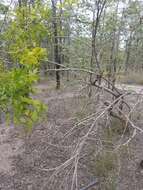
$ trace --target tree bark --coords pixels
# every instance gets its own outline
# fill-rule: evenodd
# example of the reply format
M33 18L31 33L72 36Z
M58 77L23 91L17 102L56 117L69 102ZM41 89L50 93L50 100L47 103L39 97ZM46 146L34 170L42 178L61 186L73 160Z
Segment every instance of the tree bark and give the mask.
M59 48L58 35L58 31L57 16L57 6L56 8L57 1L55 0L51 0L52 4L53 21L53 26L54 42L54 61L57 63L55 67L56 67L56 88L59 89L60 87L60 71L57 69L60 69L60 65L61 63L59 53Z

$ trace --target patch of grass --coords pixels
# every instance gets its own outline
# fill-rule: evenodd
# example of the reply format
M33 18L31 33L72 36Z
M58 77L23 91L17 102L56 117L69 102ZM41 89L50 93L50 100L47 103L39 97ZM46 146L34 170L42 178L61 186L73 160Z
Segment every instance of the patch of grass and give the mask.
M79 120L84 119L82 118L86 117L86 113L81 111L77 111L75 114L75 117Z
M107 181L103 184L103 188L101 189L110 190L116 190L117 188L117 179L115 175L114 174L110 176L105 180Z
M116 190L117 184L117 167L118 169L117 161L117 157L116 153L112 152L104 151L96 157L95 161L94 172L97 177L102 179L104 179L102 183L101 184L101 189L104 190Z
M113 131L110 133L115 133L113 134L118 135L119 133L119 135L123 133L124 132L128 132L129 129L126 125L125 121L120 120L116 118L112 118L111 123L111 130L109 131Z
M117 161L117 157L115 153L111 152L103 152L103 153L98 155L95 160L95 169L94 167L96 175L100 177L107 177L109 173L114 171L116 168Z
M110 122L110 126L104 129L103 134L103 136L104 140L108 141L112 141L120 135L122 135L124 133L128 133L129 131L129 127L127 127L125 122L120 120L116 118L112 118Z

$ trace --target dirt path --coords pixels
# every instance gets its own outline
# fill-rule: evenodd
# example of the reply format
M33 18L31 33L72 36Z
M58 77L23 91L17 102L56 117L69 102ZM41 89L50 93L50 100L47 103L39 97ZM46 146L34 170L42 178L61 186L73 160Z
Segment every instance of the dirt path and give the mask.
M143 86L139 85L135 85L123 84L117 84L116 87L123 90L134 92L138 94L143 94Z

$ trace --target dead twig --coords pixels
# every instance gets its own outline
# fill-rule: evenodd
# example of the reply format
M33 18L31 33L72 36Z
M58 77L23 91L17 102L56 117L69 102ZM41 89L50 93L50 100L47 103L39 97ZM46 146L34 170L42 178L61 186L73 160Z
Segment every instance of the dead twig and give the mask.
M90 184L85 187L84 187L79 190L87 190L99 184L99 181L96 180L90 183Z

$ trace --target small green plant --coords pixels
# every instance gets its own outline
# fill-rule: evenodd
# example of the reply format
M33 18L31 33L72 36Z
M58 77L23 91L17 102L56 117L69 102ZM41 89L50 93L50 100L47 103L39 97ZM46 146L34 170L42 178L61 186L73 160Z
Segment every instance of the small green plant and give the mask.
M97 176L102 177L107 177L109 173L114 171L116 169L117 157L115 153L111 152L103 152L103 153L98 155L95 160L95 172Z

